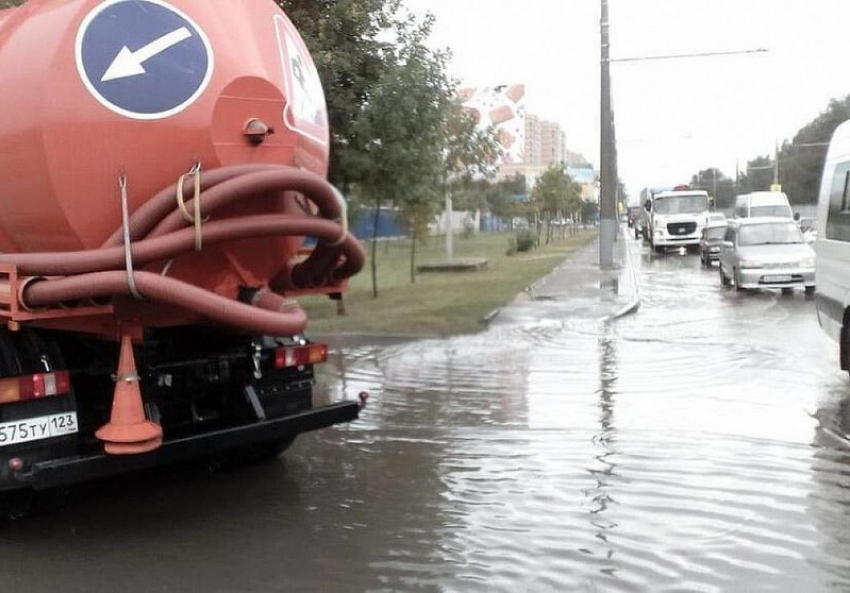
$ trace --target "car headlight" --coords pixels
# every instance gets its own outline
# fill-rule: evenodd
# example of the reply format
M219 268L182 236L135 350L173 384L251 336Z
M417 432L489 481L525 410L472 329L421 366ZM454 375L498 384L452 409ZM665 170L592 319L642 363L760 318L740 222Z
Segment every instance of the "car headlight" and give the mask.
M811 258L806 258L802 259L800 263L800 267L805 268L814 268L815 266L815 258L813 257L809 257Z
M763 263L757 260L747 259L742 259L739 263L739 267L743 269L748 268L763 268Z

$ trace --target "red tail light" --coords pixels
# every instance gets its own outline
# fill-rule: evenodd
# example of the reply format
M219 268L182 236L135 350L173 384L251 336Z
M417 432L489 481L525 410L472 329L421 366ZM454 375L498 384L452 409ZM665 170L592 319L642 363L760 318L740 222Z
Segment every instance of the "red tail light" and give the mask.
M0 403L6 403L18 401L23 401L67 394L71 391L70 376L66 370L52 373L45 373L0 379Z
M296 347L283 347L275 350L275 368L283 368L301 366L326 362L328 357L328 348L326 344L318 343L314 343Z

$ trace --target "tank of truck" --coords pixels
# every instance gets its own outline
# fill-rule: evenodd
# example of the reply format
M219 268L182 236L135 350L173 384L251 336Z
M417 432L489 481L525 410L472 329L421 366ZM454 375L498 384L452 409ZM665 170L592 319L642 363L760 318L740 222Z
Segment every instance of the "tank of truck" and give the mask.
M329 151L328 119L318 74L304 43L287 17L272 0L32 0L0 13L0 229L0 504L5 490L50 488L178 461L227 456L241 463L282 453L300 433L354 420L366 398L313 404L314 366L328 360L328 347L305 337L306 316L293 297L319 291L340 299L348 278L363 266L364 250L348 231L345 199L326 179Z
M361 251L344 227L344 201L324 180L328 162L328 121L319 77L305 44L285 14L270 0L30 0L18 8L0 11L0 86L4 94L0 136L0 264L9 264L20 277L64 277L63 284L42 281L20 289L21 307L36 309L130 294L146 302L131 311L146 326L192 323L217 306L188 300L185 285L223 299L244 300L244 290L268 290L281 294L324 287L331 291L360 265ZM319 248L306 264L301 261L305 235L319 238ZM241 320L218 319L239 326Z

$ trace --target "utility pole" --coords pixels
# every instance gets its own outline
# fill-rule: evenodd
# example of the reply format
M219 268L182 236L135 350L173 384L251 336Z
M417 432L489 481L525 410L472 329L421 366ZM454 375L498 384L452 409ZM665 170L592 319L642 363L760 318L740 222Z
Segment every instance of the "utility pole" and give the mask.
M773 170L773 184L771 187L771 191L781 191L781 186L779 183L779 156L778 139L775 143L774 165Z
M717 205L717 169L715 166L713 169L713 188L712 195L714 202L714 209L716 209Z
M446 249L446 258L447 262L451 262L453 259L453 238L452 219L453 209L451 193L448 187L448 183L444 183L445 193L445 205L446 227L446 235L445 239Z
M600 21L601 41L601 82L600 139L600 225L599 263L601 267L613 267L613 253L618 221L616 215L616 176L615 154L613 142L613 115L611 105L608 1L601 0L601 17Z

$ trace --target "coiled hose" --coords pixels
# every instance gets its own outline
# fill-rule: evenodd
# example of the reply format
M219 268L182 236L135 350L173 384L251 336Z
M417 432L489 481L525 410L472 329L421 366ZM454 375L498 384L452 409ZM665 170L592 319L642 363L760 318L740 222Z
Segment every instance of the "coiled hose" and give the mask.
M359 242L347 232L343 200L336 190L321 177L306 171L279 165L239 165L210 170L199 175L198 208L195 204L194 179L165 188L143 204L129 217L126 228L118 228L99 249L67 252L12 254L0 254L0 262L16 265L19 276L34 276L21 290L20 301L24 307L37 308L86 299L99 299L130 294L134 290L147 300L165 303L198 313L216 322L247 331L272 335L289 335L303 332L308 320L301 309L275 292L284 288L310 288L335 284L357 273L363 267L365 255ZM157 261L164 261L192 251L196 245L195 229L189 227L174 199L181 185L186 209L207 218L224 206L282 191L298 192L315 205L317 215L254 215L203 223L203 242L207 245L240 239L282 236L307 236L319 239L316 247L304 261L287 268L256 293L250 304L235 301L174 278L143 271L132 272L132 287L125 265L129 251L134 265L141 266ZM128 251L124 242L125 233L131 239Z

